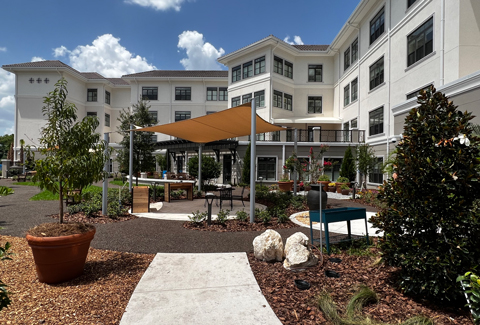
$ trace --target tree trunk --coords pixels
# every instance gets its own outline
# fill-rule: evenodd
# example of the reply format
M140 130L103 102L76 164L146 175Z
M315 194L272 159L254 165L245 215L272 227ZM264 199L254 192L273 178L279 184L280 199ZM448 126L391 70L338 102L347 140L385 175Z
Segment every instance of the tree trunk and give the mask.
M59 218L61 225L63 222L63 188L62 181L60 181L59 184L59 204L60 202L59 211L60 211Z

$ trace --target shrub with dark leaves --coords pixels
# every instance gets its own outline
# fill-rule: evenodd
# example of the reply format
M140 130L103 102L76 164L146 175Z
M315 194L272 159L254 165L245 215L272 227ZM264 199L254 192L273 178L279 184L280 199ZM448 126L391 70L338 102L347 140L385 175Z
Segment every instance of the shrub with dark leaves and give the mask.
M393 163L393 176L384 185L379 194L388 208L372 218L374 226L384 231L384 237L380 244L386 263L401 267L399 286L407 293L424 296L434 301L461 301L459 288L455 281L458 275L463 274L478 265L480 258L480 224L479 211L474 204L480 193L479 138L474 135L469 121L473 118L470 113L458 111L451 101L433 88L423 93L418 98L419 107L412 109L406 118L403 136L397 147L397 154Z

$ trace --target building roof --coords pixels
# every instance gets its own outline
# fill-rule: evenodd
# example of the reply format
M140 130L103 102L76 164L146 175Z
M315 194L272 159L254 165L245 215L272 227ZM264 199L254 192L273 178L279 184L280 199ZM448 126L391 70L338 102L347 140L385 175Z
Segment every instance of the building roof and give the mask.
M329 45L292 45L292 46L301 51L327 51Z
M88 79L107 79L98 73L92 72L82 72L84 73L79 73L83 76Z
M123 75L122 78L144 77L149 78L202 78L228 78L228 71L220 70L152 70L154 71L149 71L131 74Z

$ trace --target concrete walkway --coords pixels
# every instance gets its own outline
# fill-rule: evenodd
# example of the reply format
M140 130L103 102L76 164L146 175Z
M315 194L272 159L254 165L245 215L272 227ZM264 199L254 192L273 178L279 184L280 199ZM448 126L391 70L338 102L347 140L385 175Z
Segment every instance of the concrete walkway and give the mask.
M246 253L183 254L174 254L158 253L138 284L130 300L120 323L121 325L140 324L214 324L218 325L247 324L281 324L277 317L267 302L261 291L251 270Z

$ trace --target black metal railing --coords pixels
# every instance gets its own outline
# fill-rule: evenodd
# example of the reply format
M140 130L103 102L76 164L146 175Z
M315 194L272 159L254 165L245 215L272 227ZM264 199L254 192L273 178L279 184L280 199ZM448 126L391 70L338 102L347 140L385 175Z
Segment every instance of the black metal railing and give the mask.
M353 143L365 143L365 130L319 130L321 131L313 130L297 129L297 142L330 142ZM256 139L257 141L278 142L294 142L294 130L290 129L289 130L257 134Z

